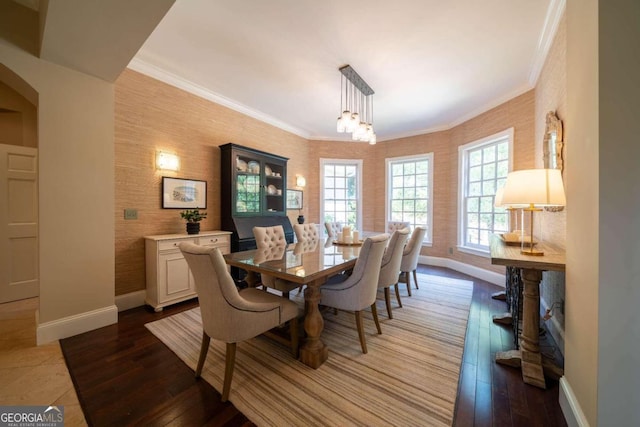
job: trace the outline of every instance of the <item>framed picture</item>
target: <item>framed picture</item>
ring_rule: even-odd
[[[303,208],[303,193],[301,190],[287,189],[287,199],[286,201],[287,209],[292,210],[298,210]]]
[[[167,177],[162,177],[162,208],[169,209],[206,209],[207,181],[194,180]]]

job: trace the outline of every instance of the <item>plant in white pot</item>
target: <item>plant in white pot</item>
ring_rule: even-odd
[[[187,234],[198,234],[200,230],[200,221],[206,218],[207,214],[206,212],[200,212],[197,208],[192,210],[187,210],[180,212],[181,217],[187,221],[186,226]]]

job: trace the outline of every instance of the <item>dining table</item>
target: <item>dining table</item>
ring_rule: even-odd
[[[278,250],[263,250],[257,249],[225,254],[224,259],[228,265],[242,269],[248,272],[247,282],[251,286],[256,284],[252,278],[258,273],[265,274],[291,282],[306,286],[304,293],[305,307],[304,329],[307,334],[299,353],[299,358],[301,362],[315,369],[319,368],[328,358],[328,348],[321,339],[324,323],[319,307],[322,285],[332,276],[353,268],[359,255],[362,242],[351,244],[340,244],[330,239],[320,239],[289,244]]]

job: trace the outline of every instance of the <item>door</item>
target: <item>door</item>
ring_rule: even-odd
[[[37,158],[37,149],[28,147],[0,144],[0,303],[38,296],[39,292],[38,231]]]

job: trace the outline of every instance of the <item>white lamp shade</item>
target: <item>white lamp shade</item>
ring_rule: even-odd
[[[504,188],[501,202],[503,206],[525,205],[544,206],[566,206],[566,200],[562,178],[560,170],[556,169],[531,169],[516,171],[509,173]]]

